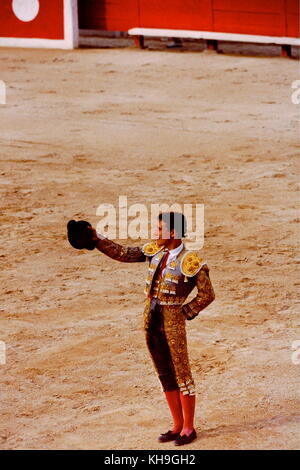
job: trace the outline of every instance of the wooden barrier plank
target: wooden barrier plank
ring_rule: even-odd
[[[212,17],[211,0],[162,0],[139,0],[140,16],[140,26],[145,27],[153,27],[179,29],[192,29],[212,30],[213,26]]]
[[[287,14],[286,22],[287,24],[287,28],[286,35],[292,37],[299,37],[300,35],[300,29],[299,20],[299,16],[294,14]]]
[[[287,0],[285,1],[286,9],[287,14],[298,15],[299,17],[299,0]]]
[[[113,31],[126,31],[131,27],[139,25],[138,6],[138,0],[118,0],[78,0],[79,16],[79,25],[80,29],[95,29]]]
[[[212,4],[213,6],[213,10],[228,11],[236,12],[263,13],[283,13],[285,6],[285,0],[271,0],[267,1],[257,0],[213,0]]]
[[[280,36],[286,36],[286,29],[285,14],[268,14],[241,12],[218,11],[214,11],[214,30],[231,33],[257,35]]]
[[[287,37],[299,37],[299,31],[298,17],[299,11],[298,0],[270,0],[266,1],[254,0],[126,0],[79,0],[80,29],[95,29],[123,31],[136,27],[177,30],[211,31],[245,35]]]

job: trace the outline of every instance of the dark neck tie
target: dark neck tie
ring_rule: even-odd
[[[158,269],[160,273],[161,275],[163,271],[166,266],[169,255],[169,250],[167,249],[158,267]]]

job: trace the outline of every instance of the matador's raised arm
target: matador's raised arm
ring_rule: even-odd
[[[112,241],[96,231],[89,222],[81,220],[80,221],[70,220],[67,224],[67,228],[68,240],[72,247],[78,249],[84,249],[93,250],[96,248],[103,253],[115,260],[123,262],[145,262],[148,258],[149,262],[154,253],[154,249],[150,246],[149,250],[145,252],[145,245],[141,247],[126,247]]]
[[[100,234],[93,229],[92,229],[97,238],[96,243],[96,248],[101,252],[113,259],[122,262],[128,262],[126,263],[135,262],[144,262],[148,259],[143,252],[141,247],[126,247],[116,243]]]

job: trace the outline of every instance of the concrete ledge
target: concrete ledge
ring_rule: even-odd
[[[136,27],[128,30],[128,34],[131,36],[171,37],[197,39],[216,40],[225,41],[244,42],[261,43],[270,44],[287,45],[300,46],[300,38],[254,35],[238,34],[215,32],[202,31],[184,30],[165,29],[149,28],[142,28]]]

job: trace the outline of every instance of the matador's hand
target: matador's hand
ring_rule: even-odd
[[[75,220],[70,220],[67,225],[68,240],[72,247],[78,249],[86,249],[91,250],[95,249],[98,239],[97,234],[95,240],[94,230],[89,222],[85,221],[80,221],[76,222]]]
[[[96,242],[98,242],[99,238],[97,234],[97,232],[95,228],[91,226],[88,226],[90,227],[86,227],[92,232],[92,240]]]

